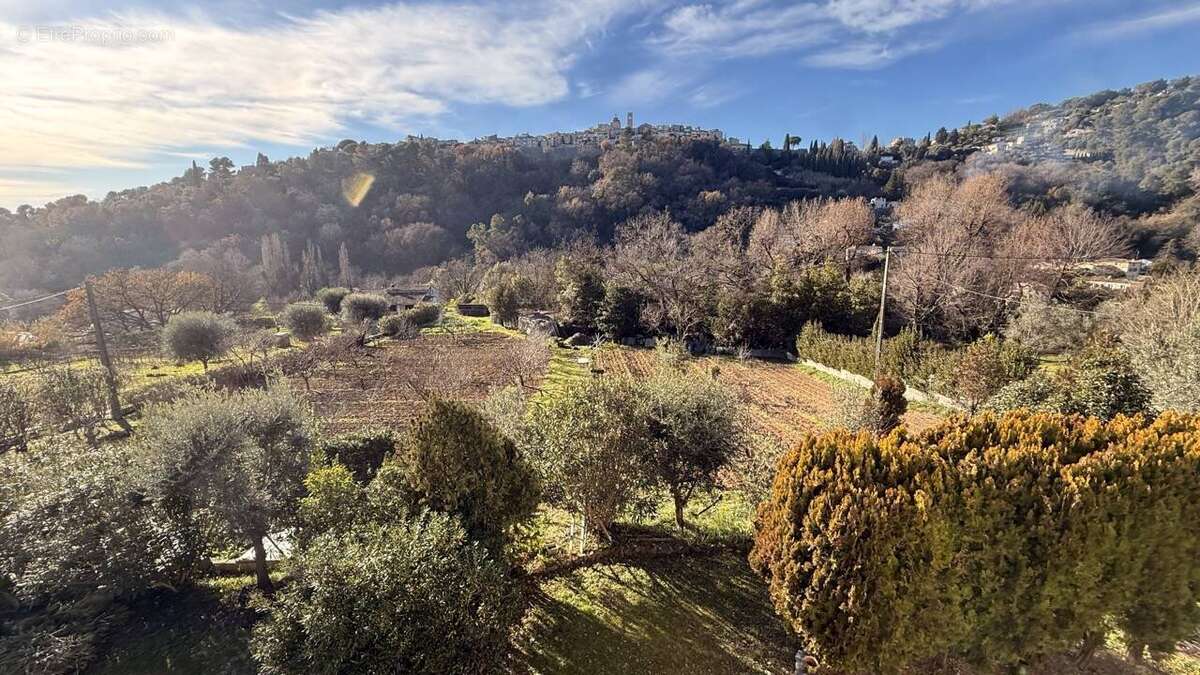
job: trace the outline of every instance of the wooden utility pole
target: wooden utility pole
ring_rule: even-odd
[[[885,258],[883,272],[880,306],[876,323],[876,334],[875,357],[874,373],[877,378],[880,374],[880,366],[884,325],[885,315],[885,309],[887,297],[889,264],[890,260],[890,247],[884,248]]]
[[[119,399],[116,376],[108,350],[106,340],[95,300],[91,283],[88,279],[84,284],[85,291],[90,317],[94,327],[95,337],[101,363],[105,370],[105,376],[108,393],[108,399],[111,419],[127,432],[131,432],[132,428],[125,419]]]

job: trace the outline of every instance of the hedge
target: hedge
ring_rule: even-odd
[[[959,355],[931,341],[920,338],[914,331],[906,328],[895,336],[884,340],[881,356],[883,373],[893,375],[918,388],[946,393],[950,388],[954,363]],[[803,327],[796,341],[796,349],[799,356],[833,368],[838,368],[870,378],[875,376],[875,339],[834,334],[825,331],[819,323],[811,322]]]
[[[917,437],[900,429],[881,439],[842,430],[808,437],[781,460],[770,497],[759,506],[751,565],[768,579],[774,606],[825,665],[848,671],[890,673],[948,653],[981,665],[1011,667],[1083,645],[1096,647],[1111,622],[1122,630],[1131,646],[1167,650],[1200,627],[1200,417],[1167,413],[1155,420],[1121,417],[1109,422],[1057,414],[1020,412],[956,418]]]
[[[919,337],[916,332],[906,328],[893,337],[884,339],[881,352],[881,373],[893,376],[918,389],[941,394],[960,400],[973,409],[1006,384],[1024,377],[1036,367],[1036,359],[1033,354],[1015,343],[1002,341],[990,335],[962,348],[948,348],[938,343]],[[796,341],[796,352],[801,357],[870,378],[875,376],[875,343],[874,339],[833,334],[824,330],[819,323],[811,322],[803,327]]]

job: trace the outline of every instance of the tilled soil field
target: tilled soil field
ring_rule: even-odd
[[[719,357],[704,357],[691,360],[692,367],[707,372],[716,367],[718,380],[733,388],[748,405],[757,430],[772,435],[787,444],[807,432],[820,429],[833,410],[833,385],[794,364],[757,360],[743,360]],[[644,377],[655,370],[657,357],[654,350],[625,347],[607,347],[597,351],[596,365],[607,373]],[[943,417],[925,410],[910,410],[903,419],[910,430],[919,431],[937,424]]]
[[[341,433],[368,426],[402,429],[423,412],[425,399],[432,394],[467,400],[480,400],[496,389],[512,384],[513,380],[504,367],[505,351],[516,339],[494,331],[451,335],[422,335],[414,339],[397,342],[388,341],[367,347],[359,353],[333,363],[322,363],[309,375],[307,392],[303,377],[295,376],[290,381],[295,391],[304,393],[328,432]]]

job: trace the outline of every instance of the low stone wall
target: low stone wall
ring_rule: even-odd
[[[827,366],[818,362],[801,358],[800,363],[805,366],[864,388],[870,389],[874,383],[870,378],[848,371]],[[949,397],[940,394],[919,390],[906,385],[905,396],[907,400],[934,404],[955,410],[964,410],[965,408],[962,404]]]

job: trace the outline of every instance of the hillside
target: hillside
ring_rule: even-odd
[[[1194,192],[1193,173],[1200,164],[1200,78],[1187,77],[1172,81],[1159,80],[1120,90],[1108,90],[1064,101],[1056,105],[1040,104],[1014,112],[999,121],[996,136],[977,146],[979,154],[972,158],[975,167],[984,168],[1009,161],[1038,168],[1042,182],[1061,182],[1080,192],[1082,200],[1135,213],[1153,211],[1177,202]]]
[[[557,246],[583,235],[607,240],[616,225],[640,213],[666,209],[691,232],[709,227],[720,214],[741,206],[778,206],[792,200],[816,196],[902,196],[906,186],[935,173],[997,171],[1008,175],[1015,200],[1051,207],[1074,201],[1133,219],[1164,211],[1194,193],[1192,173],[1200,160],[1200,79],[1182,78],[1036,106],[999,118],[884,145],[874,138],[864,149],[837,138],[827,143],[787,135],[780,148],[741,149],[714,141],[677,141],[626,134],[573,157],[536,152],[488,141],[459,144],[412,138],[396,143],[345,142],[277,162],[260,154],[254,165],[237,168],[223,156],[161,184],[110,193],[98,202],[76,195],[36,208],[0,209],[0,300],[25,298],[74,286],[86,276],[117,267],[153,267],[205,253],[248,268],[259,261],[261,237],[279,232],[291,257],[297,261],[309,243],[327,266],[337,261],[343,244],[353,266],[365,274],[404,275],[480,248],[502,259],[536,248]],[[1144,238],[1151,255],[1171,238],[1184,241],[1177,218]]]

